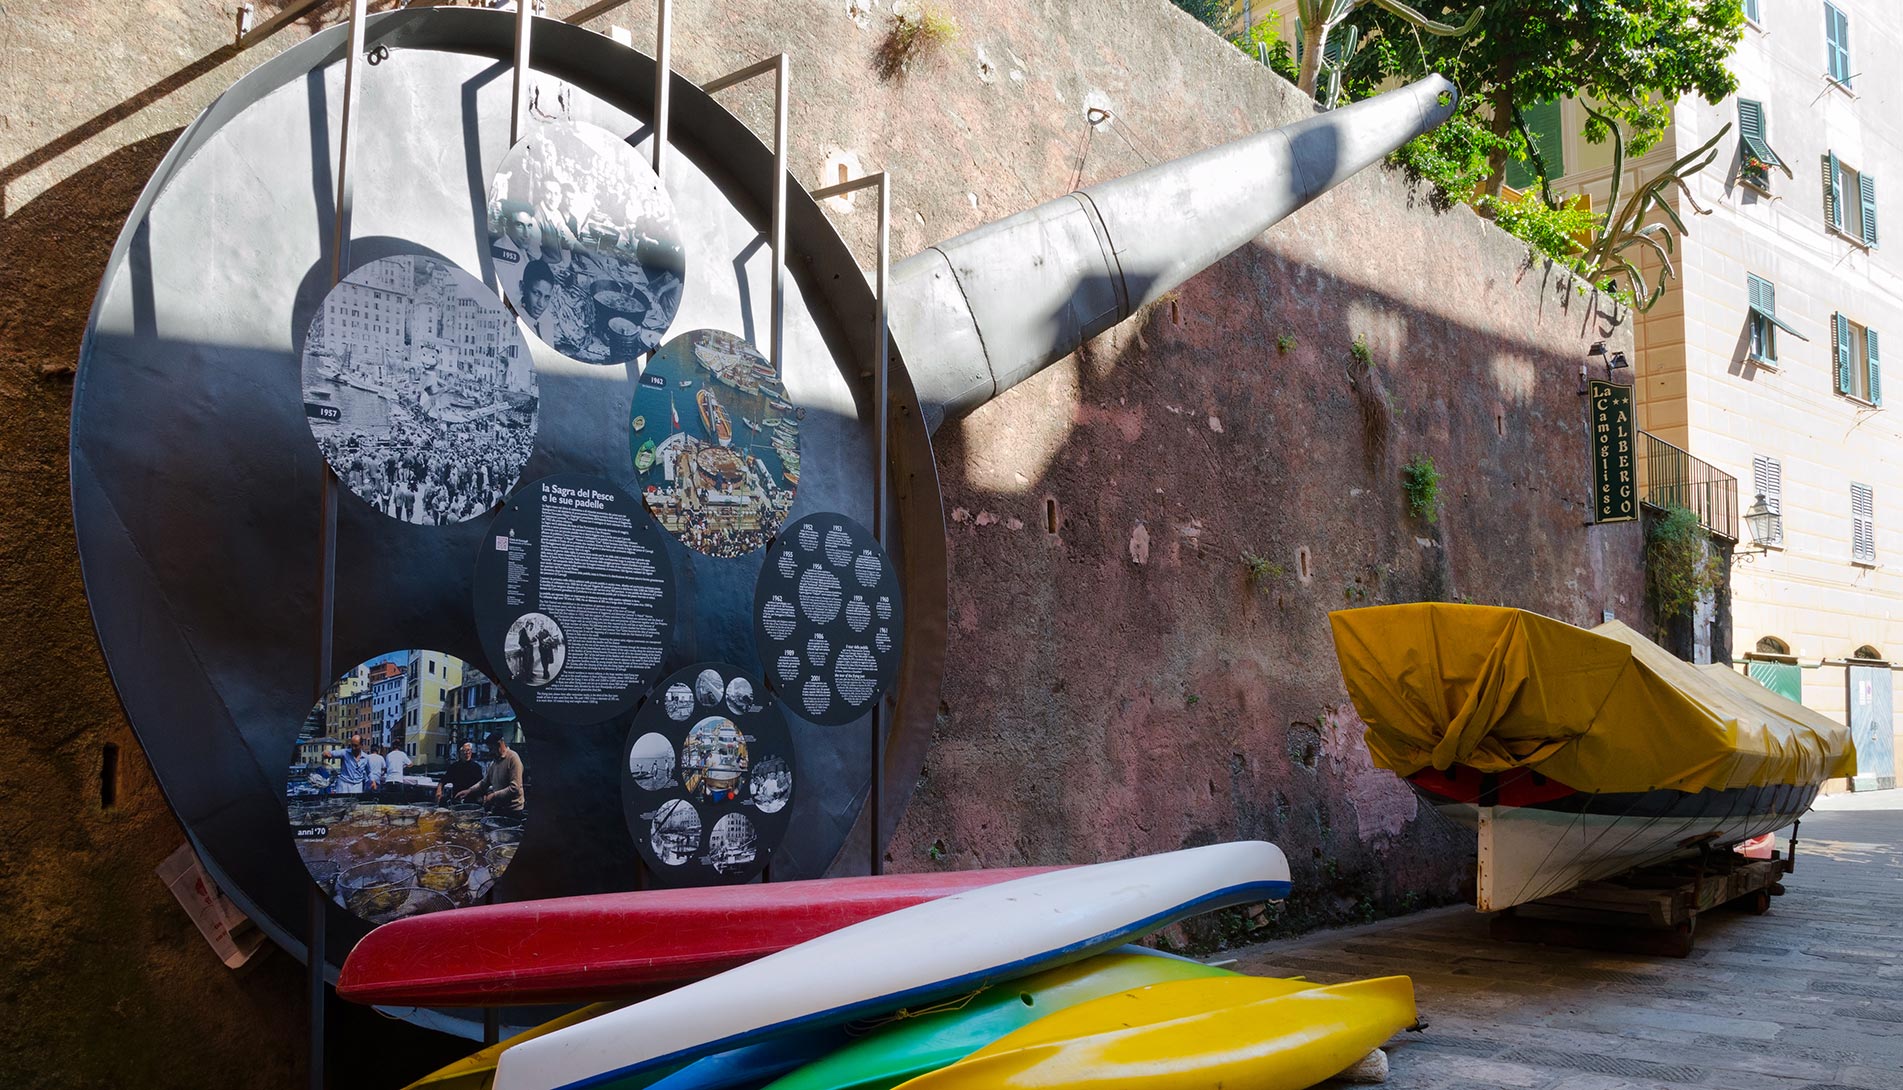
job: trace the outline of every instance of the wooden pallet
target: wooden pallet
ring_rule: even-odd
[[[1588,883],[1557,895],[1507,909],[1493,916],[1489,931],[1496,941],[1527,942],[1683,957],[1691,952],[1697,917],[1708,911],[1732,904],[1758,915],[1768,911],[1771,897],[1784,893],[1780,879],[1792,869],[1792,861],[1778,852],[1764,860],[1747,859],[1729,851],[1709,851],[1697,856],[1630,872],[1612,879]]]

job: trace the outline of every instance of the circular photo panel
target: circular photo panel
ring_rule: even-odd
[[[804,517],[785,528],[770,546],[755,589],[755,638],[766,680],[795,713],[818,725],[843,725],[862,717],[896,680],[902,645],[902,610],[897,577],[887,555],[864,527],[844,515],[825,513]]]
[[[681,670],[657,685],[635,717],[626,742],[628,772],[622,783],[624,811],[632,838],[658,884],[679,887],[745,882],[760,872],[785,834],[796,768],[790,732],[777,705],[763,698],[764,680],[733,665],[703,663]]]
[[[793,505],[799,478],[799,421],[804,411],[791,406],[770,362],[745,340],[723,331],[702,329],[675,337],[645,365],[632,403],[629,444],[647,507],[661,525],[695,551],[722,558],[740,557],[764,546],[780,529]]]
[[[492,258],[503,293],[532,334],[567,357],[591,364],[628,364],[659,346],[680,304],[685,269],[684,252],[674,207],[645,158],[609,131],[586,123],[559,120],[530,123],[527,133],[504,158],[491,187],[487,214]]]
[[[579,474],[564,474],[536,480],[512,495],[481,540],[474,580],[475,616],[480,643],[509,693],[524,706],[556,722],[576,724],[603,722],[631,708],[658,676],[675,618],[674,581],[663,538],[633,498],[610,481]]]
[[[313,879],[333,901],[373,925],[420,913],[477,904],[511,864],[523,834],[529,773],[515,711],[500,687],[477,668],[441,651],[403,650],[372,658],[340,677],[308,715],[293,744],[283,795],[295,846]]]
[[[383,513],[406,522],[439,525],[463,521],[490,511],[513,486],[535,443],[538,394],[529,352],[515,321],[487,287],[460,268],[426,255],[382,257],[351,272],[326,294],[309,328],[302,355],[305,417],[328,463],[351,492]]]

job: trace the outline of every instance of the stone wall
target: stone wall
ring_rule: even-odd
[[[1245,836],[1270,837],[1290,852],[1298,889],[1281,927],[1347,920],[1456,898],[1467,863],[1457,836],[1368,758],[1332,662],[1327,610],[1433,597],[1521,605],[1573,622],[1641,618],[1637,525],[1587,528],[1586,436],[1575,372],[1594,338],[1630,350],[1629,334],[1511,239],[1461,210],[1437,212],[1396,173],[1372,169],[1136,318],[938,436],[950,540],[953,615],[938,738],[889,854],[894,868],[1076,862]],[[66,492],[67,377],[108,252],[139,190],[181,126],[239,74],[310,31],[301,23],[242,56],[228,51],[230,6],[218,0],[146,5],[77,0],[7,8],[0,136],[0,459],[0,573],[7,677],[0,721],[10,760],[0,783],[0,930],[10,955],[0,979],[0,1085],[286,1086],[301,1077],[301,969],[277,954],[236,975],[219,966],[151,872],[182,838],[127,729],[94,642],[79,579]],[[674,13],[677,66],[700,81],[779,49],[794,54],[793,165],[802,184],[836,181],[837,164],[896,173],[894,252],[900,255],[1079,186],[1301,116],[1306,108],[1288,86],[1161,0],[948,4],[958,34],[889,79],[877,73],[891,12],[885,0],[682,1]],[[391,1031],[346,1022],[342,1063],[380,1049],[383,1076],[425,1069],[428,1044],[373,1045]],[[1432,457],[1442,476],[1438,520],[1410,518],[1398,474],[1414,455]],[[651,42],[651,10],[632,4],[597,20]],[[863,203],[836,221],[869,260],[873,217]],[[765,122],[765,94],[729,92],[750,121]],[[109,807],[99,773],[106,745],[120,754]],[[1111,111],[1101,131],[1085,120],[1089,105]]]

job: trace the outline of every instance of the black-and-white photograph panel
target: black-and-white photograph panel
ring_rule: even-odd
[[[622,802],[629,831],[655,885],[673,887],[736,883],[751,880],[773,857],[791,820],[796,768],[793,742],[785,715],[759,675],[728,663],[706,662],[680,669],[653,687],[629,727],[624,746],[628,773],[622,777]],[[687,844],[688,812],[696,840]]]
[[[850,723],[867,714],[896,681],[902,645],[903,616],[897,574],[886,553],[866,528],[842,514],[824,513],[804,517],[785,527],[769,548],[755,588],[755,635],[761,666],[772,689],[796,714],[815,724],[834,726]]]
[[[599,126],[559,117],[528,121],[526,135],[506,154],[489,190],[488,223],[492,260],[504,294],[531,334],[569,358],[590,364],[627,364],[660,346],[681,302],[686,259],[674,207],[645,158],[624,140]]]
[[[764,547],[785,522],[796,498],[800,469],[800,410],[791,404],[771,362],[743,338],[720,330],[700,329],[674,337],[645,365],[630,410],[630,451],[647,507],[661,526],[697,552],[724,558],[740,557]]]
[[[326,294],[309,327],[302,354],[305,417],[327,461],[348,490],[386,515],[415,524],[442,525],[472,519],[493,509],[513,487],[535,444],[539,394],[528,348],[513,317],[489,289],[463,269],[426,255],[402,255],[378,259],[350,272]]]
[[[680,797],[666,801],[646,816],[650,830],[648,841],[653,857],[665,867],[679,867],[687,863],[700,848],[702,825],[700,816],[692,804]]]
[[[513,861],[527,816],[528,767],[520,722],[500,686],[471,664],[439,651],[412,649],[386,653],[362,662],[334,682],[304,720],[293,742],[283,796],[296,849],[317,886],[336,903],[373,925],[421,913],[478,904]]]
[[[674,785],[671,780],[675,762],[674,747],[663,734],[648,732],[640,736],[631,747],[629,759],[629,771],[643,789],[653,791],[662,790]]]
[[[531,687],[540,687],[554,680],[560,673],[566,658],[565,642],[560,626],[552,617],[540,612],[528,612],[511,623],[504,637],[504,655],[510,678]]]
[[[753,802],[762,813],[771,814],[779,812],[786,804],[792,793],[792,772],[787,762],[777,756],[764,759],[754,766],[751,776],[751,790]]]
[[[745,814],[731,813],[719,818],[709,835],[706,862],[716,871],[723,874],[743,869],[755,861],[759,844],[759,833]]]

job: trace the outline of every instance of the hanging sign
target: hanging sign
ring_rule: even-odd
[[[1595,380],[1589,384],[1590,423],[1594,473],[1594,521],[1600,523],[1629,521],[1639,517],[1636,478],[1636,430],[1634,424],[1632,387]]]

